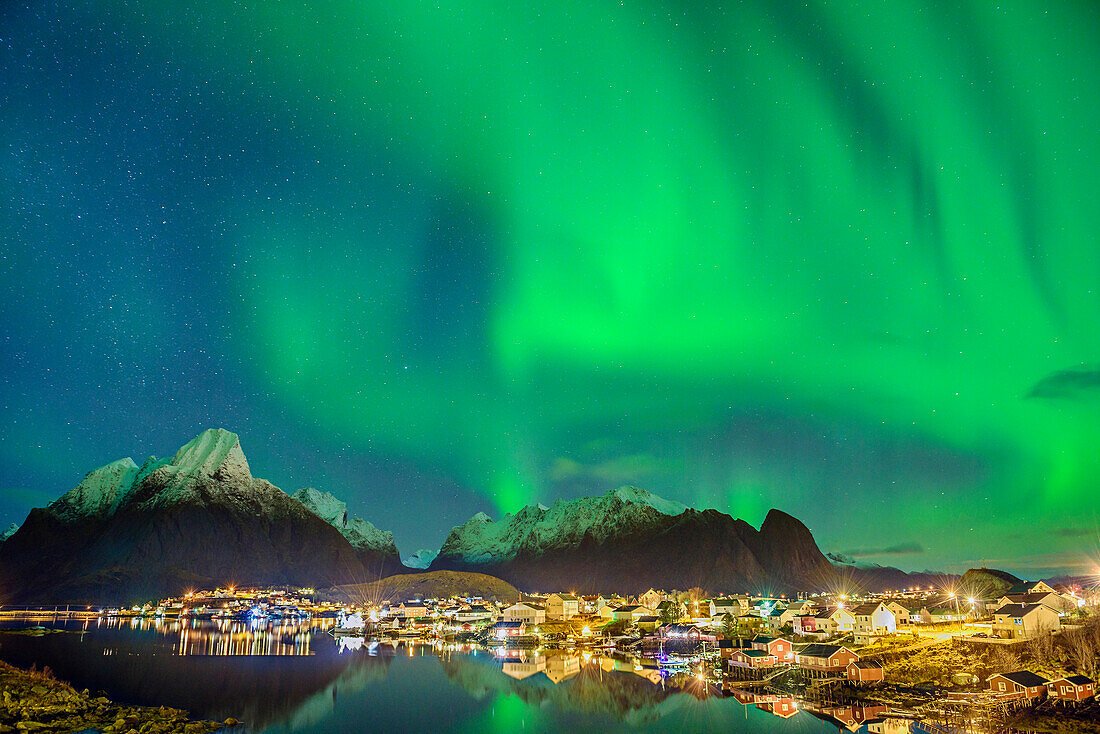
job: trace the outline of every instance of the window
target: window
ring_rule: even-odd
[[[1000,692],[1005,690],[1005,684],[1004,682],[1000,682],[998,684]]]

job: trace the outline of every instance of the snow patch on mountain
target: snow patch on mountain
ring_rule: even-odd
[[[624,502],[631,502],[645,504],[664,514],[675,516],[681,514],[688,509],[686,505],[659,497],[644,489],[632,486],[624,486],[614,490],[614,494]]]
[[[513,558],[521,553],[540,554],[550,549],[568,547],[579,543],[587,536],[601,543],[620,533],[632,531],[660,522],[660,515],[678,515],[689,508],[634,487],[622,487],[598,497],[589,497],[557,502],[547,509],[543,504],[526,506],[513,515],[508,513],[497,523],[480,511],[462,525],[453,529],[440,551],[439,556],[458,559],[471,564],[488,564]]]
[[[880,569],[884,567],[879,564],[871,562],[859,561],[851,556],[840,553],[826,553],[825,555],[835,567],[841,568],[870,569]]]
[[[410,568],[427,569],[438,554],[438,551],[427,549],[419,549],[412,555],[402,560],[402,564]]]
[[[330,493],[317,490],[310,486],[299,490],[290,496],[300,502],[310,511],[341,532],[353,547],[377,551],[389,555],[398,555],[392,532],[380,530],[371,523],[361,518],[348,518],[346,504]]]
[[[347,521],[347,505],[330,493],[317,490],[311,487],[307,487],[297,491],[291,496],[302,503],[308,509],[326,522],[338,528],[343,528]]]
[[[49,505],[49,509],[62,519],[73,519],[108,514],[118,507],[130,492],[138,473],[138,467],[132,459],[128,457],[90,471],[77,486]]]
[[[361,518],[351,518],[341,532],[355,548],[375,550],[386,555],[396,556],[398,553],[392,532],[381,530],[368,521]]]

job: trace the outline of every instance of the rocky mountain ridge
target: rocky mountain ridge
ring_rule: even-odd
[[[77,486],[47,507],[33,509],[18,530],[0,546],[0,583],[8,602],[31,603],[62,601],[121,602],[179,593],[188,587],[220,585],[229,582],[305,586],[360,582],[403,570],[395,552],[379,551],[367,544],[354,547],[337,528],[266,480],[253,478],[236,434],[212,428],[186,444],[169,460],[150,458],[139,467],[130,459],[122,459],[90,472]]]
[[[453,529],[439,552],[422,548],[402,565],[392,534],[348,513],[347,504],[328,493],[308,486],[290,495],[265,480],[254,478],[236,435],[217,428],[203,432],[167,459],[148,458],[140,465],[126,457],[89,472],[77,486],[46,507],[33,509],[25,522],[0,536],[0,589],[10,602],[65,601],[180,593],[185,587],[218,585],[227,581],[321,586],[368,581],[416,569],[470,571],[493,574],[525,590],[563,589],[632,592],[650,587],[681,588],[699,586],[712,591],[786,591],[828,588],[839,578],[853,580],[863,589],[889,589],[922,582],[894,568],[858,568],[850,559],[826,558],[803,523],[778,509],[770,511],[759,529],[715,510],[696,510],[628,485],[597,496],[528,506],[495,522],[481,511]]]
[[[637,487],[620,487],[601,496],[556,502],[550,507],[530,505],[495,522],[482,512],[452,530],[429,570],[477,571],[497,576],[527,591],[559,589],[637,593],[651,586],[661,588],[703,587],[712,591],[768,590],[777,592],[819,587],[831,577],[832,567],[801,522],[781,511],[771,509],[759,531],[743,521],[713,510],[698,511],[670,502]]]

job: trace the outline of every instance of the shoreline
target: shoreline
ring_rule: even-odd
[[[24,670],[0,660],[0,734],[11,732],[64,732],[92,730],[110,734],[207,734],[237,726],[238,722],[232,719],[220,722],[189,719],[186,711],[169,707],[131,706],[119,704],[105,697],[91,694],[88,690],[76,691],[69,683],[55,679],[48,668]]]

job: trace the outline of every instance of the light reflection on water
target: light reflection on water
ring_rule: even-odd
[[[158,619],[111,619],[60,623],[68,632],[40,637],[0,635],[0,657],[20,666],[47,665],[78,688],[104,691],[120,702],[175,706],[189,710],[193,716],[220,720],[231,716],[246,722],[251,732],[410,731],[539,731],[582,730],[774,732],[784,734],[849,731],[897,734],[921,732],[907,720],[886,718],[884,706],[798,699],[779,693],[739,691],[703,680],[690,673],[665,674],[634,659],[562,650],[485,649],[467,645],[364,641],[360,638],[334,638],[325,631],[332,620],[284,620],[267,623]]]

